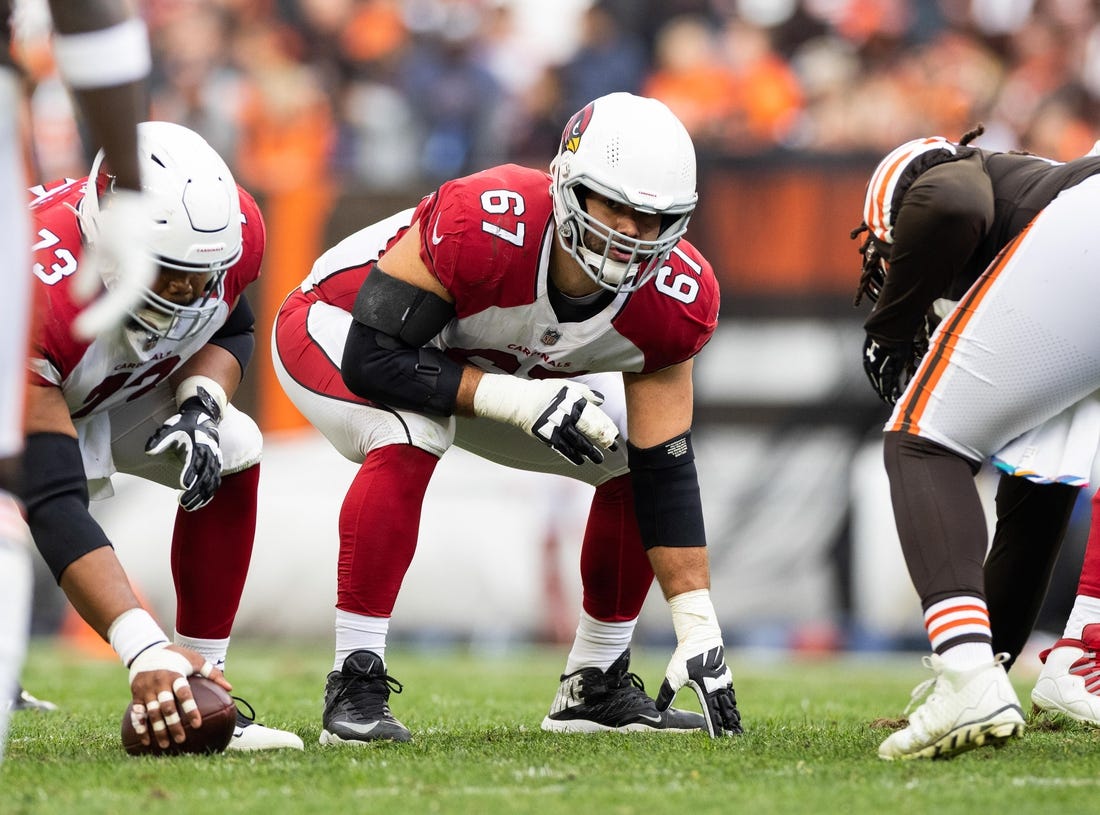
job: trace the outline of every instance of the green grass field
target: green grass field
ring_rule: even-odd
[[[14,715],[7,758],[0,772],[0,814],[235,813],[552,813],[621,815],[838,812],[846,815],[908,813],[1096,813],[1100,807],[1100,731],[1073,724],[1031,719],[1025,737],[1002,749],[980,749],[949,761],[890,763],[876,758],[876,747],[888,732],[870,725],[875,718],[900,715],[913,686],[927,676],[916,656],[884,659],[775,660],[734,652],[730,659],[747,733],[717,742],[697,735],[632,735],[566,736],[543,733],[538,727],[555,691],[566,649],[524,649],[484,656],[463,651],[388,650],[390,671],[405,684],[405,693],[390,699],[396,714],[414,731],[414,742],[353,749],[322,748],[317,744],[323,679],[332,658],[326,643],[293,646],[235,642],[230,667],[236,693],[252,701],[263,721],[298,732],[306,742],[306,751],[161,759],[128,757],[118,741],[119,720],[128,700],[124,672],[118,663],[90,660],[49,643],[34,643],[24,676],[28,689],[63,706],[58,713]],[[635,654],[633,667],[654,692],[668,655],[649,650]],[[1031,686],[1020,678],[1016,684],[1024,701]],[[681,693],[680,705],[697,708],[693,698]]]

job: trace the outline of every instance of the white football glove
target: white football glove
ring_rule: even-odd
[[[724,660],[724,649],[721,633],[707,589],[702,589],[681,594],[669,600],[678,645],[667,667],[665,677],[655,702],[658,710],[668,709],[679,689],[687,685],[697,694],[710,737],[732,736],[743,732],[732,683],[732,674]]]
[[[586,459],[598,464],[604,460],[603,449],[615,450],[618,429],[613,420],[598,407],[603,401],[603,397],[583,384],[568,380],[526,380],[508,375],[485,374],[480,381],[474,396],[474,415],[512,424],[531,434],[575,465],[582,465]]]
[[[131,190],[118,189],[103,198],[101,211],[96,221],[96,235],[83,254],[72,282],[73,297],[79,303],[86,303],[106,286],[106,291],[78,315],[72,326],[73,335],[79,339],[89,340],[121,323],[156,279],[157,269],[148,248],[152,227],[143,193]]]

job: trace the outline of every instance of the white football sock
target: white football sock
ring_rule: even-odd
[[[174,639],[174,644],[191,649],[197,652],[210,662],[214,667],[220,669],[224,674],[226,663],[226,657],[230,638],[218,639],[206,639],[189,637],[176,632]]]
[[[1077,595],[1072,609],[1069,615],[1063,634],[1063,638],[1074,639],[1080,639],[1082,635],[1084,626],[1100,622],[1100,599],[1083,595]]]
[[[943,652],[941,656],[946,667],[956,671],[964,671],[981,666],[988,666],[993,664],[994,656],[991,645],[987,643],[964,643],[950,648]]]
[[[335,656],[333,670],[337,672],[341,669],[346,658],[353,652],[359,650],[368,650],[374,652],[385,662],[386,639],[390,621],[389,617],[370,617],[337,609],[335,623]]]
[[[564,673],[569,674],[586,667],[597,667],[604,671],[629,647],[632,636],[637,620],[622,622],[605,622],[597,620],[582,610],[573,645],[568,657]]]

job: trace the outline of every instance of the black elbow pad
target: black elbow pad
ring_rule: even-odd
[[[234,355],[240,366],[242,374],[246,370],[255,348],[255,318],[249,302],[242,293],[235,307],[228,316],[226,322],[209,340],[209,344],[216,345]]]
[[[437,295],[388,275],[375,264],[361,286],[352,310],[353,317],[360,323],[399,340],[407,346],[421,347],[434,338],[455,315],[454,306]]]
[[[353,319],[345,346],[341,367],[343,382],[355,394],[397,409],[411,410],[439,416],[453,415],[463,367],[434,347],[411,347],[392,337]]]
[[[342,378],[349,390],[362,397],[396,408],[443,416],[453,415],[463,367],[436,348],[426,346],[456,315],[453,306],[435,294],[388,275],[375,264],[361,287],[353,307],[353,321],[346,341],[341,367]]]

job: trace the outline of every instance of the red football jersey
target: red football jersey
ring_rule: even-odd
[[[198,350],[224,324],[230,310],[246,287],[258,277],[266,240],[264,221],[254,199],[239,187],[242,216],[243,255],[227,272],[219,289],[212,297],[210,306],[217,313],[200,333],[180,341],[162,339],[143,353],[126,340],[123,326],[85,342],[72,337],[71,324],[83,306],[72,301],[71,282],[84,250],[76,209],[82,197],[86,179],[71,181],[36,198],[31,206],[36,234],[33,271],[38,305],[31,354],[31,383],[61,387],[75,420],[138,397],[165,378]]]
[[[688,241],[681,240],[657,275],[634,293],[618,293],[601,311],[582,321],[571,321],[556,314],[547,290],[551,243],[556,239],[548,174],[514,165],[503,165],[446,183],[415,208],[356,232],[321,257],[301,288],[302,296],[322,300],[348,312],[370,267],[413,221],[419,222],[422,259],[453,297],[456,315],[435,341],[452,357],[487,370],[530,378],[569,377],[597,371],[652,372],[692,358],[708,340],[716,327],[720,291],[710,265]]]

